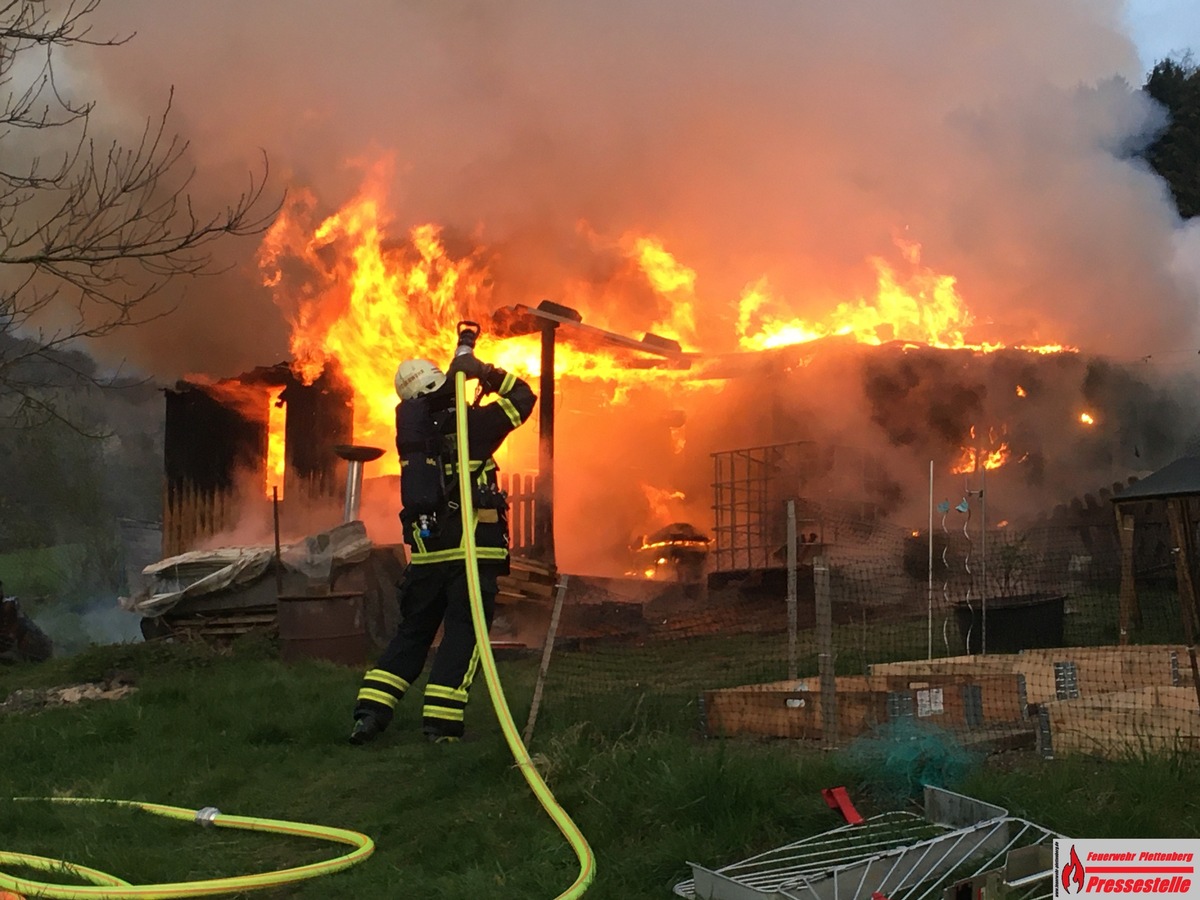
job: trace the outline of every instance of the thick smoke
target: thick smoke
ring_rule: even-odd
[[[892,236],[899,230],[924,246],[926,264],[959,278],[961,293],[979,321],[1023,340],[1061,341],[1112,354],[1140,355],[1176,343],[1193,328],[1197,285],[1176,266],[1179,227],[1162,182],[1130,155],[1162,119],[1136,90],[1142,76],[1116,2],[1019,2],[966,6],[946,0],[879,4],[626,2],[600,4],[356,4],[351,11],[319,3],[110,4],[102,9],[105,28],[138,32],[127,46],[94,54],[104,107],[152,113],[176,85],[176,124],[188,137],[208,188],[232,190],[261,147],[271,156],[276,183],[309,185],[332,209],[345,200],[362,175],[354,166],[388,153],[397,161],[392,203],[397,228],[432,220],[507,248],[496,291],[553,295],[579,272],[578,223],[612,237],[637,228],[659,234],[679,259],[697,270],[707,348],[731,341],[731,303],[746,284],[764,275],[797,313],[816,316],[873,288],[868,256],[896,257]],[[253,248],[243,245],[236,277],[190,285],[186,313],[153,330],[156,345],[181,332],[198,332],[215,307],[238,314],[260,335],[273,309],[248,266]],[[197,371],[239,346],[242,367],[263,357],[259,342],[225,333],[174,346],[172,364]]]
[[[629,232],[652,233],[697,274],[698,342],[708,352],[735,349],[736,298],[763,277],[793,315],[820,318],[840,302],[874,294],[873,256],[900,265],[896,236],[921,244],[923,264],[954,277],[982,340],[1069,344],[1111,359],[1160,358],[1194,345],[1200,274],[1200,234],[1181,226],[1163,182],[1134,156],[1164,119],[1136,88],[1144,77],[1115,0],[1016,0],[988,5],[932,0],[890,3],[694,2],[352,4],[293,2],[170,4],[130,0],[102,7],[104,30],[138,32],[125,47],[94,53],[83,73],[103,104],[127,119],[154,113],[174,83],[177,127],[190,138],[202,190],[237,191],[261,147],[271,158],[273,187],[309,187],[330,212],[354,194],[366,168],[385,155],[395,164],[390,201],[396,231],[431,220],[498,250],[493,293],[497,304],[561,297],[566,285],[604,281],[608,248]],[[687,424],[689,495],[702,522],[709,451],[770,439],[802,433],[904,448],[914,457],[956,444],[999,396],[982,372],[957,372],[952,361],[923,357],[852,365],[818,391],[824,402],[790,417],[776,408],[738,431],[722,425],[764,405],[756,382],[711,387]],[[227,249],[228,274],[178,287],[179,314],[119,336],[110,347],[158,375],[232,374],[286,355],[286,328],[253,268],[253,240]],[[589,458],[640,451],[649,433],[664,441],[662,400],[606,432],[611,448],[581,438]],[[662,316],[641,297],[621,307],[606,293],[609,308],[582,312],[633,332]],[[610,476],[567,490],[563,506],[593,511],[613,495]],[[1099,375],[1086,381],[1089,391],[1108,391],[1114,382]],[[1025,379],[1051,378],[1052,366],[1040,366]]]

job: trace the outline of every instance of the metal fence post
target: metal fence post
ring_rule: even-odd
[[[795,500],[789,499],[786,504],[787,514],[787,612],[788,634],[788,665],[787,676],[789,680],[795,680],[798,676],[797,630],[798,623],[797,606],[797,567],[798,563],[797,540],[797,528]]]

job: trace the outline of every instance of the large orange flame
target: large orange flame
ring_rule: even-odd
[[[678,262],[658,238],[630,234],[625,237],[624,245],[632,248],[632,254],[655,292],[669,303],[669,315],[651,325],[651,331],[664,337],[676,339],[684,346],[696,346],[695,295],[696,272]]]
[[[309,192],[297,191],[265,236],[258,257],[264,280],[290,319],[293,368],[305,382],[313,381],[333,358],[354,392],[354,441],[390,450],[374,471],[385,474],[399,471],[392,447],[396,398],[393,386],[394,367],[403,359],[423,356],[442,366],[452,353],[456,323],[463,318],[486,321],[491,312],[489,269],[480,251],[456,257],[449,252],[440,227],[428,223],[410,229],[403,242],[387,239],[388,218],[370,188],[314,227],[316,200]],[[657,334],[690,343],[694,338],[693,287],[696,274],[675,261],[658,239],[630,234],[621,246],[671,312],[653,327]],[[615,351],[592,348],[585,352],[560,341],[556,351],[556,374],[613,383],[613,402],[622,402],[635,385],[683,384],[688,374],[649,366],[633,367]],[[525,378],[540,375],[541,362],[539,336],[529,335],[481,345],[480,356]],[[298,281],[288,273],[302,272]]]
[[[424,357],[440,363],[452,353],[457,320],[476,317],[487,308],[487,268],[476,255],[454,258],[447,252],[440,229],[430,224],[411,228],[405,241],[385,243],[387,220],[376,199],[365,193],[313,228],[309,225],[316,203],[310,194],[299,191],[266,234],[258,257],[265,281],[291,319],[293,368],[304,381],[312,382],[333,358],[354,392],[354,441],[386,448],[393,447],[395,398],[393,379],[396,365],[405,358]],[[301,284],[288,283],[287,270],[300,267],[304,274]],[[399,471],[393,450],[384,471]]]
[[[267,427],[266,477],[266,495],[270,498],[277,496],[280,500],[284,499],[286,408],[282,401],[283,391],[268,394]]]
[[[388,451],[372,474],[396,473],[399,465],[394,452],[394,368],[404,358],[425,357],[442,366],[452,355],[456,321],[467,318],[486,323],[495,307],[489,256],[480,241],[451,239],[434,223],[407,228],[398,238],[385,208],[380,170],[354,199],[331,215],[320,217],[312,193],[297,188],[264,238],[258,257],[264,280],[290,321],[294,370],[310,383],[333,358],[354,393],[354,443],[379,446]],[[736,337],[743,350],[758,350],[843,334],[868,345],[894,340],[946,348],[999,349],[999,344],[969,344],[967,335],[973,321],[952,276],[937,273],[921,263],[921,247],[914,242],[897,241],[905,267],[902,273],[881,258],[870,260],[876,274],[875,296],[837,303],[827,316],[799,319],[763,279],[747,287],[737,307]],[[567,282],[556,299],[583,311],[587,324],[627,333],[632,321],[651,321],[647,330],[678,341],[685,350],[698,347],[699,274],[674,256],[660,237],[631,230],[605,248],[619,252],[627,263],[611,290],[648,285],[658,304],[643,320],[625,303],[623,321],[611,323],[586,306],[586,291]],[[603,346],[582,349],[571,346],[569,329],[562,331],[556,350],[556,375],[599,382],[610,388],[610,402],[623,402],[634,388],[645,387],[668,394],[705,387],[685,368]],[[497,341],[484,334],[479,356],[529,379],[540,374],[541,354],[537,334]],[[997,467],[1007,458],[1006,444],[983,451],[983,459],[963,459],[956,468]],[[1021,349],[1055,353],[1067,348],[1050,345]]]
[[[738,303],[738,340],[743,349],[756,350],[807,342],[830,336],[849,336],[859,343],[876,345],[895,340],[948,349],[971,349],[988,352],[1004,348],[1003,343],[970,343],[965,335],[975,321],[958,293],[954,276],[939,274],[921,264],[921,245],[899,239],[895,241],[912,272],[904,279],[882,257],[870,259],[876,274],[876,296],[838,303],[832,312],[820,319],[810,320],[787,316],[787,305],[773,294],[769,283],[762,278],[746,287]],[[1058,344],[1018,345],[1017,349],[1040,353],[1055,353],[1074,349]]]

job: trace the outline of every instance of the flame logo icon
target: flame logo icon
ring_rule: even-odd
[[[1073,884],[1076,892],[1082,891],[1084,884],[1084,867],[1077,854],[1073,844],[1070,851],[1070,861],[1062,869],[1061,877],[1064,890],[1070,892]]]

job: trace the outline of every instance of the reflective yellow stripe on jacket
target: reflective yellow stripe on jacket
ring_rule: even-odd
[[[427,551],[418,526],[415,522],[412,529],[413,545],[411,563],[415,565],[464,560],[465,552],[462,538],[458,547],[435,551]],[[478,474],[475,480],[478,485],[485,487],[488,483],[488,475],[498,469],[494,458],[483,460],[469,460],[470,471]],[[476,555],[480,560],[506,560],[509,555],[507,547],[478,547]],[[446,475],[457,475],[457,466],[453,464],[445,464],[444,468]],[[514,408],[509,414],[510,419],[517,412]],[[511,407],[511,402],[504,401]],[[520,421],[514,420],[519,425]]]

